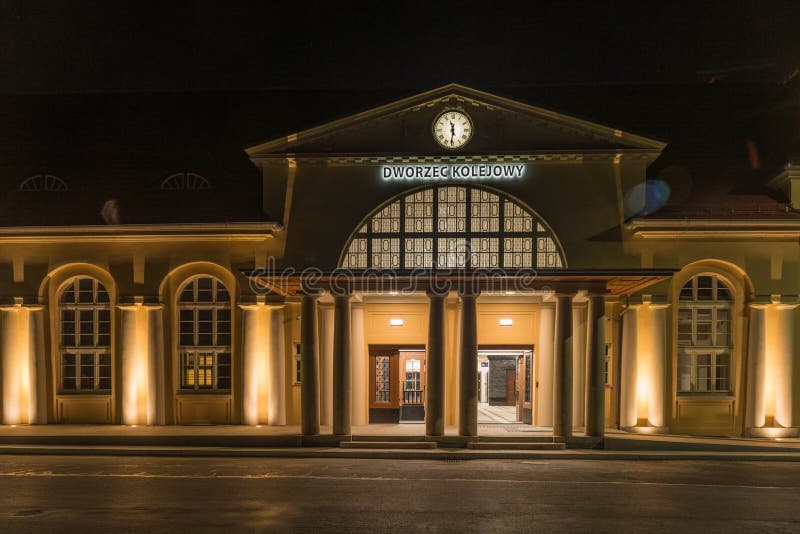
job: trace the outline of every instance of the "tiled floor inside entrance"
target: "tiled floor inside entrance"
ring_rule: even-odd
[[[487,403],[478,403],[478,423],[482,424],[501,423],[506,424],[517,423],[517,411],[516,406],[492,406]]]

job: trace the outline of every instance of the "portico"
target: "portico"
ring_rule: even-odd
[[[424,429],[420,424],[418,433],[429,438],[445,437],[445,427],[455,427],[460,438],[478,437],[478,350],[492,343],[491,330],[496,325],[513,324],[511,317],[524,317],[520,309],[529,310],[531,320],[525,323],[537,365],[525,370],[518,395],[527,380],[535,388],[532,426],[552,428],[554,437],[571,437],[574,426],[585,427],[586,436],[602,437],[605,426],[605,391],[606,299],[613,300],[670,276],[671,272],[652,270],[601,272],[560,270],[557,274],[540,274],[534,277],[524,271],[507,276],[472,273],[417,275],[413,273],[376,277],[366,273],[340,272],[282,277],[250,272],[254,280],[275,299],[301,300],[300,358],[303,378],[301,416],[303,436],[319,436],[323,427],[320,418],[331,405],[331,434],[342,437],[353,435],[353,421],[363,422],[372,396],[380,379],[369,375],[383,372],[365,360],[376,346],[386,351],[392,345],[423,354],[424,385],[421,395],[424,406]],[[333,372],[326,375],[318,347],[326,345],[319,332],[333,332]],[[407,339],[424,341],[420,344],[396,343],[401,337],[381,337],[379,321],[387,324],[386,333],[398,325],[414,330]],[[577,401],[585,407],[585,420],[575,423],[571,407]],[[574,391],[572,367],[581,367],[586,377]],[[318,301],[333,301],[333,313],[318,310]],[[575,321],[573,309],[587,314],[584,320]],[[410,310],[421,320],[404,322]],[[577,336],[586,340],[579,349],[573,345]],[[328,400],[319,394],[329,390],[333,394]],[[393,375],[387,382],[403,382]],[[321,330],[316,318],[324,318]],[[364,336],[371,325],[373,332]]]

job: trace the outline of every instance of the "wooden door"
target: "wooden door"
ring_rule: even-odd
[[[398,423],[400,419],[399,354],[397,350],[378,350],[370,352],[369,385],[369,423]]]
[[[517,374],[516,369],[506,369],[506,406],[514,406],[516,403],[516,394]]]

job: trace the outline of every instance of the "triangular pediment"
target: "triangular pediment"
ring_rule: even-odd
[[[566,153],[612,152],[632,150],[658,154],[665,146],[664,142],[634,134],[551,110],[527,104],[456,84],[450,84],[315,127],[250,147],[246,151],[253,160],[288,154],[300,157],[304,155],[340,155],[347,154],[396,156],[401,155],[464,156],[491,154]],[[466,145],[456,151],[442,147],[435,141],[432,126],[437,115],[448,109],[462,110],[469,116],[474,126],[474,134]]]

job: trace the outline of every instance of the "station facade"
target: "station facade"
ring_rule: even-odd
[[[135,425],[211,424],[298,425],[303,434],[351,435],[354,427],[419,422],[419,434],[477,436],[482,424],[501,423],[550,428],[557,437],[580,433],[601,437],[605,427],[650,433],[771,437],[796,436],[800,425],[800,384],[793,370],[797,355],[798,259],[800,172],[789,160],[772,174],[757,194],[738,196],[735,210],[720,200],[710,209],[689,212],[659,195],[670,189],[650,174],[669,147],[667,142],[458,85],[449,85],[242,149],[258,178],[240,205],[201,173],[184,169],[163,177],[139,213],[199,202],[198,217],[118,220],[120,207],[105,191],[88,221],[67,212],[80,190],[51,163],[45,171],[20,177],[6,201],[20,204],[0,230],[0,343],[2,424],[101,423]],[[238,217],[215,215],[240,209]]]

